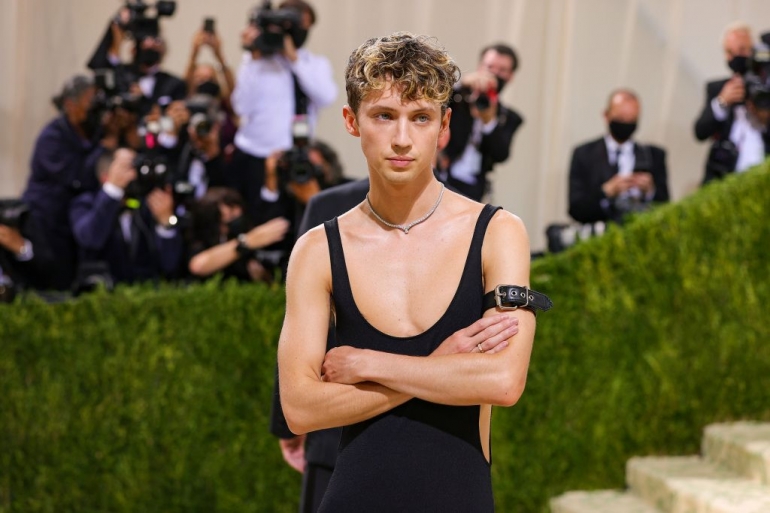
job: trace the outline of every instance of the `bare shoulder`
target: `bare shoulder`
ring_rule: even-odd
[[[491,245],[504,244],[507,246],[514,245],[518,248],[524,249],[529,253],[529,237],[525,226],[523,222],[519,217],[512,213],[501,209],[496,212],[493,216],[488,227],[484,245],[486,247],[488,241]]]
[[[482,264],[485,281],[485,288],[489,290],[497,284],[502,283],[529,285],[530,253],[529,237],[523,221],[517,216],[505,210],[498,210],[494,215],[488,227],[482,248]]]
[[[327,238],[323,224],[308,231],[298,239],[290,255],[287,277],[287,285],[290,286],[298,279],[303,281],[310,280],[318,284],[319,282],[315,280],[320,278],[321,282],[330,283],[331,268]]]

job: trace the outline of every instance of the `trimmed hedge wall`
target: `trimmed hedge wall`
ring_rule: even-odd
[[[770,166],[709,186],[678,204],[665,206],[564,253],[534,262],[532,286],[551,295],[556,309],[540,316],[527,390],[515,408],[495,408],[493,427],[494,483],[498,511],[547,512],[547,499],[566,490],[623,486],[625,459],[638,454],[685,454],[698,452],[703,426],[711,422],[743,418],[770,420],[770,329],[762,308],[770,302],[767,252],[770,247]],[[284,310],[282,289],[211,282],[188,289],[123,289],[111,294],[98,293],[66,304],[48,305],[32,299],[0,308],[0,512],[267,512],[296,511],[301,476],[284,465],[276,441],[268,432],[275,346]]]

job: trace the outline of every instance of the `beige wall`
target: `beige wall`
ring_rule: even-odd
[[[434,35],[445,45],[464,71],[474,69],[479,48],[492,41],[504,41],[515,45],[523,63],[513,85],[504,90],[503,99],[523,114],[526,122],[515,138],[511,160],[496,169],[494,202],[522,216],[531,234],[533,249],[543,248],[545,225],[566,219],[566,183],[571,147],[603,133],[602,111],[608,92],[616,86],[630,86],[640,94],[643,108],[638,139],[667,147],[671,190],[677,200],[696,188],[707,148],[694,142],[691,127],[703,100],[705,81],[726,75],[718,39],[725,24],[740,17],[759,30],[770,30],[770,0],[314,0],[320,22],[310,35],[308,48],[330,57],[341,93],[335,105],[322,113],[318,134],[338,149],[350,176],[365,176],[366,170],[357,142],[343,131],[340,112],[344,101],[342,71],[350,51],[368,37],[403,30]],[[32,145],[41,127],[55,114],[49,100],[69,75],[85,71],[85,62],[106,27],[106,22],[121,4],[120,0],[0,0],[0,181],[0,196],[18,195],[24,188]],[[180,74],[186,62],[192,35],[205,16],[215,15],[230,64],[236,68],[240,58],[238,35],[255,0],[179,0],[177,14],[163,26],[170,45],[165,67]]]

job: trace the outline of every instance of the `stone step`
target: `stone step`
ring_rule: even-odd
[[[632,493],[665,513],[770,513],[770,488],[742,477],[699,457],[637,457],[628,461],[626,469],[626,478]]]
[[[649,505],[637,497],[625,492],[612,490],[603,490],[587,492],[568,492],[550,500],[551,513],[662,513],[661,511]]]
[[[715,424],[706,427],[702,447],[703,456],[709,461],[728,468],[742,476],[766,485],[770,485],[770,423],[748,422],[734,422],[736,423]]]

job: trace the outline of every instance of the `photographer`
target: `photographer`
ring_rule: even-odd
[[[626,89],[620,89],[611,93],[604,115],[608,133],[600,138],[577,147],[573,152],[569,175],[569,215],[579,223],[594,223],[600,221],[621,221],[625,214],[648,209],[652,202],[667,202],[669,198],[665,152],[662,148],[651,145],[643,145],[633,140],[632,136],[637,127],[640,114],[640,103],[635,93]]]
[[[303,47],[309,30],[316,20],[315,12],[309,4],[300,0],[287,0],[276,10],[269,9],[269,3],[252,14],[249,24],[242,34],[242,44],[246,51],[238,75],[235,89],[232,95],[233,109],[240,119],[240,126],[235,137],[235,150],[228,175],[228,184],[243,195],[249,214],[256,219],[264,200],[261,194],[265,179],[265,161],[273,152],[291,149],[299,123],[308,131],[305,137],[312,136],[319,109],[332,103],[338,94],[328,59],[311,53]]]
[[[492,170],[494,165],[506,161],[509,157],[513,136],[523,122],[521,115],[498,102],[503,87],[512,80],[519,63],[517,55],[512,47],[501,43],[483,48],[477,70],[463,75],[455,88],[455,93],[450,101],[452,112],[450,123],[451,138],[442,155],[448,160],[448,174],[443,181],[465,196],[480,201],[489,188],[486,176]]]
[[[101,156],[97,165],[97,173],[102,186],[97,192],[87,192],[77,197],[72,203],[69,214],[69,219],[81,253],[81,263],[106,262],[112,282],[130,283],[154,279],[174,277],[179,269],[183,250],[183,241],[176,224],[173,198],[169,190],[158,188],[142,192],[147,195],[129,199],[127,189],[143,190],[135,165],[136,153],[127,149],[119,149],[114,152],[108,152]]]
[[[235,79],[222,54],[220,37],[213,30],[213,18],[207,18],[204,28],[194,34],[192,48],[185,78],[190,96],[202,94],[212,97],[218,102],[220,111],[219,142],[222,149],[228,154],[232,154],[234,138],[237,128],[236,119],[230,103],[230,96],[235,87]],[[199,64],[198,59],[202,48],[208,46],[218,63],[219,72],[211,64]]]
[[[190,246],[193,255],[188,266],[190,273],[199,277],[206,277],[221,271],[225,277],[235,277],[242,281],[271,281],[273,276],[258,258],[258,251],[284,239],[290,223],[284,218],[274,218],[254,228],[244,211],[243,200],[235,190],[223,187],[213,187],[193,206],[193,227]]]
[[[52,99],[60,114],[43,128],[36,141],[31,160],[31,172],[22,198],[38,222],[41,234],[56,257],[47,287],[60,290],[68,289],[72,282],[76,265],[76,245],[67,219],[71,200],[79,193],[97,190],[99,186],[95,173],[95,162],[105,149],[114,147],[119,136],[119,116],[106,116],[107,130],[102,125],[102,114],[94,105],[95,88],[92,78],[79,75],[67,81],[59,95]]]
[[[732,172],[741,172],[763,161],[766,155],[770,154],[770,138],[768,118],[770,114],[770,86],[767,82],[768,63],[753,58],[754,52],[751,30],[747,24],[733,23],[725,29],[722,41],[726,61],[733,74],[730,78],[709,82],[706,88],[706,103],[694,125],[695,136],[700,141],[711,139],[713,143],[706,162],[703,184]],[[763,36],[766,45],[770,44],[770,33]],[[764,73],[757,74],[763,65]],[[750,69],[757,65],[760,69]]]
[[[17,200],[0,200],[0,302],[11,302],[16,292],[26,289],[47,289],[49,282],[49,274],[54,263],[52,254],[46,244],[38,225],[25,204]]]
[[[187,89],[185,82],[179,78],[160,69],[162,61],[167,49],[165,41],[160,34],[159,17],[164,16],[171,16],[175,9],[175,2],[161,1],[155,4],[156,13],[154,17],[147,16],[146,11],[147,5],[141,2],[127,3],[111,22],[108,30],[88,64],[89,69],[96,70],[114,70],[115,87],[119,93],[130,93],[137,96],[139,101],[138,112],[140,117],[149,113],[153,105],[157,105],[164,109],[173,101],[185,99]],[[129,64],[122,64],[120,54],[122,43],[130,36],[134,42],[131,51],[133,61]]]

